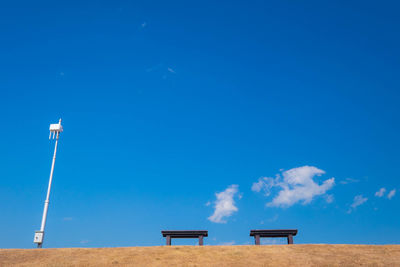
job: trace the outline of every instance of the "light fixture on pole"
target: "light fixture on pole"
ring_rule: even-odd
[[[60,119],[58,124],[50,124],[50,132],[49,139],[56,139],[51,169],[49,182],[48,187],[47,194],[44,206],[43,216],[42,218],[41,227],[39,231],[35,231],[34,239],[34,243],[37,243],[37,248],[41,248],[43,243],[44,237],[44,232],[46,221],[50,194],[53,175],[55,162],[56,158],[56,154],[59,136],[60,134],[63,130],[63,128],[61,124],[61,119]]]

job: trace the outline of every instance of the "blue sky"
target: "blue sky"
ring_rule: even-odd
[[[298,228],[294,243],[394,244],[400,239],[399,190],[400,79],[400,22],[397,1],[257,1],[147,1],[35,2],[0,3],[0,226],[3,231],[0,248],[32,248],[34,231],[39,229],[46,192],[54,142],[48,140],[48,126],[62,118],[64,127],[60,140],[46,229],[45,247],[148,246],[165,244],[160,231],[170,229],[209,229],[205,245],[254,243],[249,236],[250,229]],[[194,244],[195,240],[178,240],[175,244]]]

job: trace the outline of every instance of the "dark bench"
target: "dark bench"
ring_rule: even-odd
[[[297,235],[298,230],[296,229],[281,229],[277,230],[251,230],[250,232],[250,236],[254,236],[256,245],[260,245],[260,238],[263,237],[287,237],[288,244],[293,244],[293,236]]]
[[[161,231],[163,237],[166,237],[166,245],[171,245],[171,239],[174,238],[198,238],[199,240],[199,245],[202,246],[203,244],[203,237],[207,237],[208,235],[208,231],[202,230],[182,230],[178,231]]]

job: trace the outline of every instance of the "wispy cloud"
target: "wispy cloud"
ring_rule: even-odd
[[[273,186],[276,186],[281,178],[279,174],[278,174],[274,177],[276,178],[269,177],[265,177],[259,178],[259,180],[258,181],[253,183],[251,189],[252,191],[257,192],[263,191],[263,192],[265,196],[269,196],[271,194],[271,190]]]
[[[369,199],[365,197],[362,196],[362,195],[359,195],[355,196],[352,204],[351,205],[351,206],[353,209],[361,205],[367,201]]]
[[[74,219],[71,217],[65,217],[61,220],[66,221],[71,221]]]
[[[380,198],[384,196],[387,190],[385,189],[387,188],[380,188],[375,194],[376,197],[380,197]],[[392,189],[387,195],[387,197],[389,200],[393,197],[394,197],[396,193],[396,189]]]
[[[334,200],[334,196],[331,194],[327,194],[326,196],[325,194],[325,199],[327,203],[332,203]]]
[[[266,196],[270,195],[273,188],[279,188],[279,191],[272,201],[266,204],[270,207],[289,207],[299,202],[300,202],[304,205],[309,204],[315,196],[323,195],[334,186],[335,179],[333,177],[324,181],[321,185],[314,181],[314,176],[320,176],[326,172],[313,166],[303,166],[301,167],[295,168],[282,172],[282,176],[278,173],[275,178],[267,177],[260,178],[257,182],[253,183],[252,188],[253,191],[258,192],[263,191]],[[333,196],[328,196],[326,199],[328,203],[333,200]]]
[[[171,73],[176,74],[176,71],[170,67],[168,67],[167,70]]]
[[[386,189],[384,188],[380,188],[375,194],[376,197],[383,197],[386,191]]]
[[[89,240],[82,240],[81,239],[80,244],[86,244],[90,242]]]
[[[351,205],[349,211],[348,209],[348,213],[350,213],[354,210],[359,206],[365,203],[368,199],[369,198],[364,197],[361,195],[356,195],[353,200],[353,203]]]
[[[274,222],[278,220],[279,216],[278,214],[275,214],[273,217],[267,220],[269,222]]]
[[[218,223],[226,223],[226,220],[224,220],[224,217],[228,217],[232,215],[233,213],[238,211],[238,209],[235,205],[234,197],[238,192],[238,185],[230,185],[227,189],[221,192],[215,194],[216,196],[216,200],[214,203],[214,207],[215,209],[213,214],[207,219],[211,221],[211,222]]]
[[[389,199],[390,199],[395,196],[396,192],[396,189],[391,190],[388,194],[387,197]]]
[[[150,67],[145,70],[146,72],[151,73],[153,72],[156,73],[161,76],[162,79],[167,79],[168,77],[172,77],[172,75],[177,75],[176,69],[171,67],[172,66],[166,66],[166,64],[160,63],[156,65]]]
[[[141,25],[141,28],[143,28],[147,27],[147,22],[142,22],[144,23],[141,23],[140,27]]]
[[[279,216],[276,214],[271,218],[270,218],[265,221],[264,220],[259,223],[262,225],[266,223],[264,222],[274,222],[278,220]]]
[[[62,71],[58,72],[56,74],[56,80],[63,80],[65,77],[65,73]]]
[[[347,184],[359,182],[359,180],[351,178],[347,178],[339,182],[341,184]]]
[[[159,64],[152,66],[146,69],[146,72],[151,72],[162,69],[163,65],[164,64],[160,63]]]

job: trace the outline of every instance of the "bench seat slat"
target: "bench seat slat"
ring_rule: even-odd
[[[208,237],[208,231],[204,230],[179,230],[177,231],[173,230],[169,230],[167,231],[161,231],[161,232],[164,238],[165,237],[168,235],[174,238],[192,238],[201,236]]]

